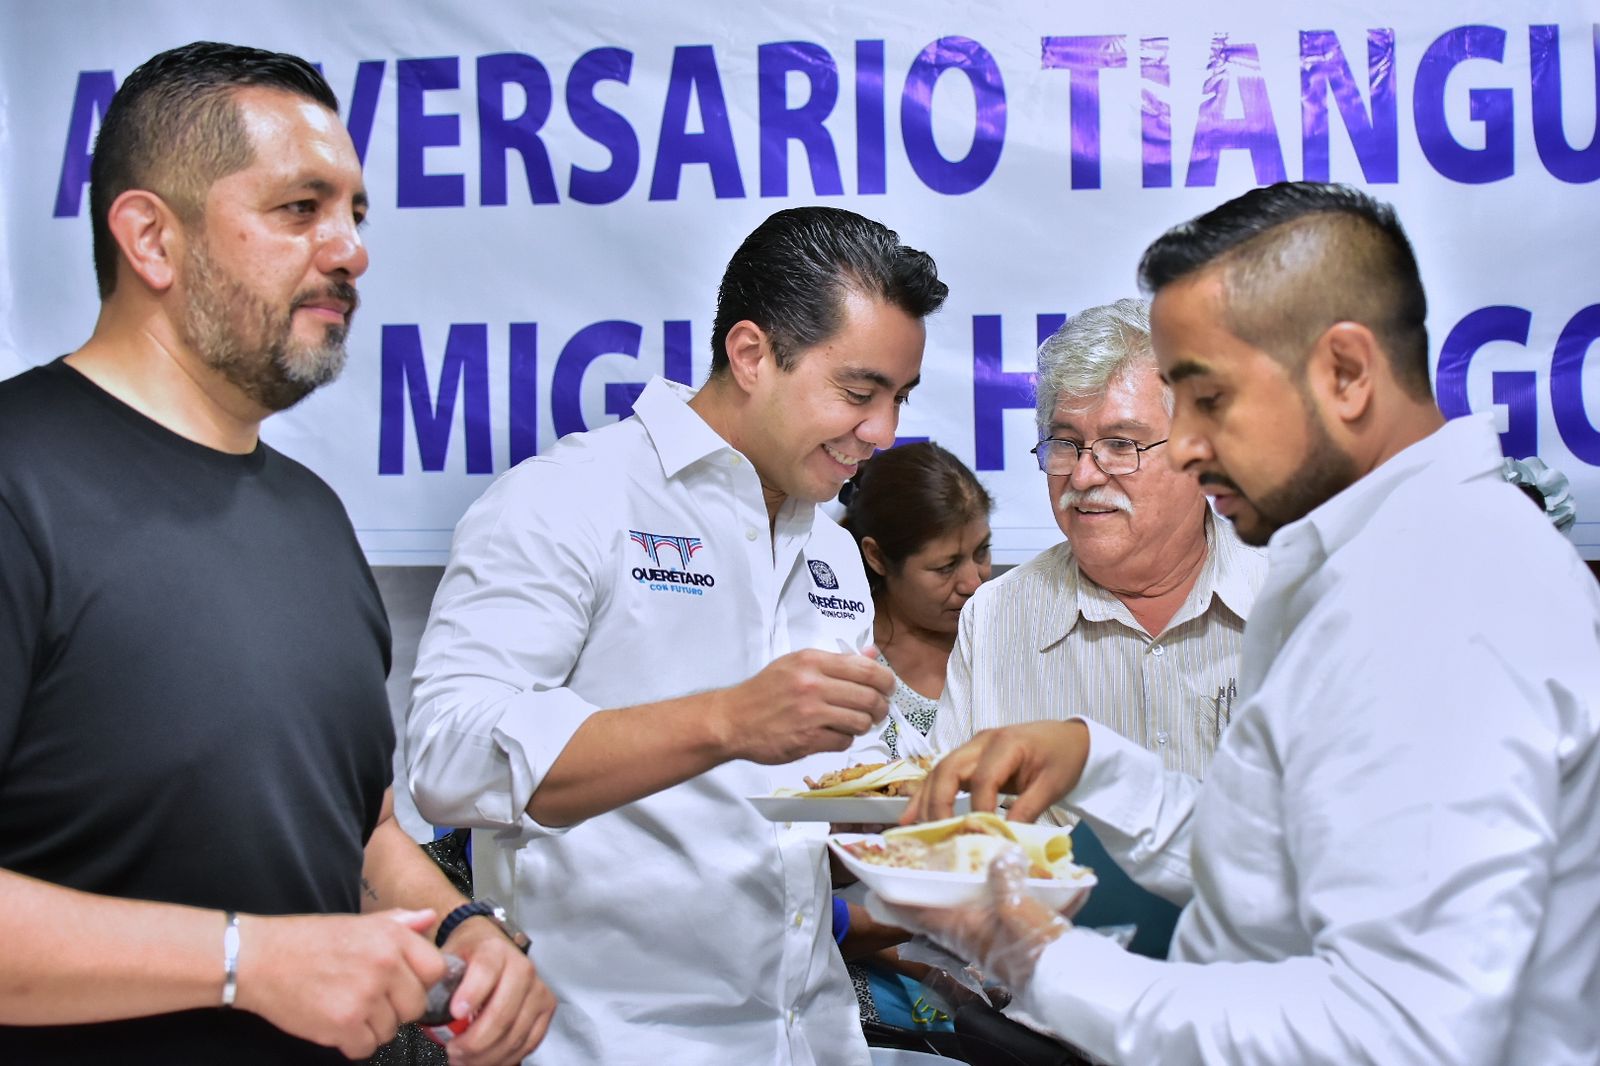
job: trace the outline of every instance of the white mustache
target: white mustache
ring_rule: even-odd
[[[1104,484],[1085,490],[1066,489],[1058,500],[1058,508],[1063,511],[1082,505],[1088,505],[1113,508],[1131,515],[1134,509],[1131,500],[1126,494],[1109,484]]]

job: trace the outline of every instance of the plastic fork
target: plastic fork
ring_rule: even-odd
[[[888,706],[888,717],[895,724],[897,732],[896,749],[900,758],[909,758],[935,755],[931,744],[924,735],[903,716],[891,699]],[[840,652],[847,654],[865,654],[841,638],[835,638]]]

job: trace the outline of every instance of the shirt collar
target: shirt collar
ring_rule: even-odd
[[[1252,568],[1249,563],[1250,554],[1259,551],[1246,546],[1239,538],[1230,521],[1218,518],[1208,504],[1205,518],[1208,558],[1198,584],[1220,600],[1242,620],[1247,620],[1259,590],[1259,579],[1263,568],[1259,566]]]
[[[652,378],[634,404],[634,410],[650,437],[662,466],[663,477],[672,479],[694,464],[724,454],[731,460],[737,456],[742,460],[734,484],[748,486],[764,512],[765,502],[758,476],[752,464],[715,431],[688,403],[697,393],[691,387],[657,376]],[[776,543],[797,550],[805,545],[813,528],[818,508],[790,497],[783,502],[776,517],[774,533]]]
[[[1048,579],[1046,585],[1046,610],[1039,629],[1039,651],[1043,652],[1065,639],[1077,624],[1082,614],[1083,603],[1082,594],[1083,579],[1068,542],[1063,542],[1045,550],[1052,557],[1047,569]]]
[[[1251,549],[1241,542],[1229,523],[1217,518],[1208,506],[1203,520],[1208,555],[1188,600],[1200,605],[1191,615],[1181,608],[1167,628],[1205,614],[1217,599],[1241,619],[1247,619],[1258,592],[1260,566],[1253,569],[1247,564]],[[1048,550],[1060,552],[1059,564],[1053,567],[1049,610],[1041,625],[1041,652],[1065,639],[1081,618],[1090,621],[1118,621],[1138,631],[1138,626],[1130,611],[1116,596],[1084,577],[1071,554],[1069,545],[1064,544]]]
[[[671,479],[691,465],[721,451],[733,451],[732,447],[687,403],[697,392],[688,386],[657,376],[652,378],[634,404],[634,410],[650,437],[660,460],[664,477]]]
[[[1491,413],[1483,413],[1450,420],[1438,429],[1393,456],[1299,520],[1281,528],[1270,538],[1271,555],[1326,559],[1358,535],[1374,512],[1422,470],[1428,468],[1439,483],[1457,484],[1492,473],[1497,475],[1502,459]]]

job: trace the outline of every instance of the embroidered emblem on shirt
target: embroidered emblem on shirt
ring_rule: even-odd
[[[690,560],[705,547],[702,538],[629,530],[629,539],[640,547],[653,565],[649,567],[640,566],[632,568],[630,576],[651,590],[702,596],[706,589],[714,587],[716,581],[711,573],[689,571]],[[677,567],[669,569],[665,568],[666,563],[673,561],[670,553],[664,561],[661,554],[669,548],[677,557]]]
[[[865,610],[864,602],[837,596],[822,597],[814,593],[808,593],[807,598],[820,613],[826,617],[855,621]]]
[[[663,548],[670,548],[676,551],[681,567],[687,567],[691,559],[703,546],[702,538],[695,537],[667,535],[631,530],[629,534],[632,541],[639,544],[654,565],[661,565],[660,552]]]
[[[824,589],[836,590],[840,587],[837,578],[829,565],[825,562],[818,560],[808,560],[807,564],[817,586]]]

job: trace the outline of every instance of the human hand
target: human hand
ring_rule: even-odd
[[[351,1059],[365,1058],[394,1037],[400,1025],[421,1015],[426,1005],[426,989],[445,973],[445,960],[425,935],[437,919],[433,910],[393,910],[365,915],[303,915],[276,917],[241,915],[236,1007],[254,1012],[289,1034],[338,1050]]]
[[[865,655],[809,649],[781,656],[749,680],[721,692],[724,717],[721,732],[728,757],[777,766],[817,752],[846,750],[855,738],[871,730],[887,714],[888,700],[894,689],[894,674],[886,667]]]
[[[1013,821],[1032,821],[1077,785],[1089,752],[1089,730],[1080,719],[1064,721],[1042,721],[980,732],[968,743],[941,758],[912,798],[900,824],[911,824],[951,817],[956,794],[964,788],[970,793],[972,811],[994,811],[1000,791],[1016,794],[1007,816]]]
[[[461,923],[446,941],[445,948],[468,964],[465,972],[451,999],[451,1016],[472,1018],[471,1024],[446,1046],[451,1066],[488,1066],[517,1063],[532,1051],[544,1037],[556,1007],[556,999],[538,975],[531,960],[488,919],[473,918]]]
[[[877,920],[926,935],[962,959],[974,962],[986,973],[999,978],[1011,990],[1020,990],[1031,978],[1038,959],[1048,945],[1072,927],[1067,915],[1074,914],[1087,898],[1087,889],[1078,892],[1060,914],[1043,904],[1026,890],[1029,861],[1021,848],[1008,848],[993,859],[988,870],[988,894],[975,902],[947,909],[888,904],[876,895],[868,896],[867,911]]]

